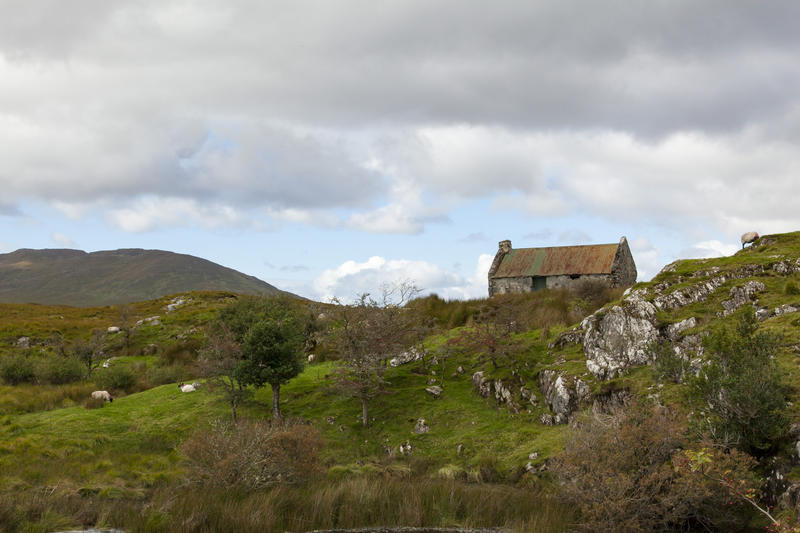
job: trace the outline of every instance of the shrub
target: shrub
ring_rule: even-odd
[[[22,383],[31,383],[35,381],[34,361],[23,353],[17,353],[0,359],[0,374],[5,382],[11,385],[16,385]]]
[[[189,480],[203,485],[248,489],[254,489],[276,484],[304,482],[318,474],[318,455],[321,445],[319,432],[311,426],[294,423],[271,424],[263,421],[243,421],[236,424],[216,420],[210,429],[196,432],[182,445],[189,462]]]
[[[552,469],[562,482],[562,490],[568,502],[572,503],[580,513],[579,531],[673,531],[708,530],[729,531],[741,528],[747,521],[750,510],[744,502],[732,503],[727,489],[715,481],[697,475],[688,469],[674,468],[672,457],[681,457],[680,448],[683,444],[683,429],[676,414],[664,408],[653,409],[640,403],[609,417],[599,415],[586,419],[571,433],[564,451]],[[749,476],[753,461],[742,453],[732,453],[721,465],[735,477]]]
[[[99,388],[107,390],[129,390],[137,383],[137,377],[133,370],[128,367],[120,365],[116,365],[108,368],[104,368],[96,373],[94,379],[95,383]]]
[[[690,368],[689,362],[682,356],[676,353],[671,345],[667,342],[655,342],[648,347],[649,358],[652,360],[652,369],[655,376],[658,381],[669,381],[675,383],[680,383]]]
[[[35,372],[40,382],[57,385],[71,383],[79,381],[84,377],[84,367],[77,359],[69,357],[60,356],[55,356],[41,358],[35,366]]]
[[[705,344],[710,357],[709,363],[702,368],[699,375],[690,379],[690,397],[699,415],[694,418],[694,426],[697,431],[707,434],[716,442],[727,447],[734,446],[748,453],[762,453],[772,447],[775,441],[784,434],[788,423],[785,413],[786,401],[780,374],[775,358],[781,338],[774,333],[758,332],[758,325],[753,309],[748,307],[738,315],[735,329],[724,328],[708,337]]]
[[[148,369],[146,374],[148,382],[153,386],[162,385],[172,383],[178,383],[187,373],[186,367],[175,365],[169,366],[155,366]]]
[[[785,295],[796,295],[800,294],[800,289],[795,282],[790,280],[791,281],[787,281],[784,287],[784,291]]]
[[[176,343],[166,347],[160,357],[162,364],[168,366],[177,364],[188,365],[192,363],[197,359],[199,351],[201,347],[200,341],[193,339],[188,339]]]

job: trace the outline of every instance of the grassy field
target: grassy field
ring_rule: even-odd
[[[130,305],[135,320],[159,315],[160,324],[138,326],[127,351],[121,338],[108,335],[106,350],[114,365],[130,369],[138,378],[133,386],[113,392],[117,400],[98,409],[85,401],[95,386],[92,380],[59,385],[36,384],[0,385],[0,531],[45,531],[84,525],[118,526],[131,531],[304,531],[316,528],[392,524],[440,526],[503,526],[515,531],[562,531],[568,529],[575,512],[555,499],[546,463],[563,448],[568,426],[544,426],[538,421],[547,410],[537,385],[540,370],[552,369],[584,379],[595,392],[624,388],[640,398],[657,392],[663,402],[681,406],[683,385],[657,382],[650,367],[641,367],[603,383],[588,374],[580,345],[548,350],[556,336],[593,308],[588,298],[539,294],[511,304],[526,308],[527,330],[514,336],[518,345],[512,359],[496,368],[476,353],[465,350],[451,352],[443,374],[441,364],[420,361],[387,370],[385,391],[370,401],[370,427],[362,426],[359,400],[346,395],[337,385],[335,360],[313,363],[280,390],[283,415],[314,426],[322,438],[318,478],[307,484],[275,487],[248,492],[202,488],[189,484],[183,443],[191,436],[208,432],[216,420],[231,418],[224,396],[205,383],[196,393],[181,394],[176,382],[199,378],[193,361],[204,338],[204,327],[235,295],[209,292],[181,295],[187,302],[170,313],[165,309],[173,297]],[[68,342],[119,323],[121,311],[117,306],[90,309],[5,304],[0,305],[0,359],[22,351],[33,358],[55,353],[54,335]],[[641,288],[671,283],[666,292],[683,289],[722,272],[800,258],[800,233],[766,237],[761,246],[721,259],[683,261]],[[699,322],[690,334],[731,325],[731,319],[716,316],[732,288],[754,278],[766,284],[758,305],[771,308],[800,302],[800,274],[781,274],[769,269],[754,276],[727,281],[703,301],[658,315],[664,325],[694,316]],[[791,404],[787,411],[794,422],[800,419],[800,320],[796,312],[762,321],[761,327],[784,335],[779,361]],[[446,302],[431,296],[413,304],[441,325],[425,343],[432,351],[470,327],[485,302]],[[512,384],[518,409],[477,394],[470,379],[477,370]],[[239,409],[244,419],[269,419],[272,399],[269,387],[260,389]],[[534,393],[536,406],[519,401],[521,385]],[[424,390],[434,381],[445,389],[438,400]],[[30,337],[31,348],[22,349],[14,345],[22,336]],[[419,435],[413,428],[421,418],[430,430]],[[400,454],[400,444],[411,444],[411,454]],[[781,453],[788,453],[793,443],[787,441]]]

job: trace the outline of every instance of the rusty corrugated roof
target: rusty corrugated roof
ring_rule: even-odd
[[[509,277],[595,274],[610,274],[614,257],[618,248],[618,244],[591,245],[513,249],[505,255],[498,269],[493,277]]]

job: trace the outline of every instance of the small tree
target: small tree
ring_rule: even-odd
[[[724,328],[708,337],[705,344],[710,357],[709,363],[702,368],[698,376],[690,380],[690,396],[701,416],[695,418],[696,429],[709,434],[713,440],[726,446],[734,446],[748,453],[763,452],[770,448],[776,439],[784,434],[787,426],[785,393],[775,358],[780,342],[780,335],[758,331],[758,324],[753,310],[749,307],[739,314],[735,329]]]
[[[242,363],[241,346],[235,340],[232,332],[222,322],[213,326],[208,337],[208,343],[201,352],[201,367],[204,374],[210,377],[210,386],[223,389],[231,408],[233,422],[237,423],[237,409],[240,403],[250,395],[250,391],[244,387],[239,377],[239,368]]]
[[[521,327],[512,302],[496,298],[490,300],[482,307],[474,318],[472,327],[464,328],[453,343],[464,349],[479,353],[482,358],[488,358],[494,368],[498,368],[500,362],[507,362],[519,347],[519,343],[513,338],[513,334],[519,332]]]
[[[244,383],[259,386],[270,384],[273,392],[272,414],[275,419],[281,419],[280,404],[280,386],[298,375],[303,370],[303,349],[304,341],[302,327],[289,308],[277,305],[269,311],[269,315],[252,325],[245,337],[242,346],[242,354],[244,359],[237,369],[237,376]]]
[[[125,304],[118,307],[118,316],[120,332],[122,333],[126,355],[130,355],[130,346],[133,335],[135,331],[134,309],[129,305]]]
[[[413,344],[415,327],[411,311],[404,309],[405,304],[421,291],[409,280],[392,285],[383,286],[381,301],[373,300],[368,293],[360,295],[355,304],[343,305],[336,298],[335,320],[337,326],[332,333],[336,345],[344,363],[340,385],[360,400],[362,408],[362,422],[365,427],[369,425],[368,402],[383,389],[386,363],[390,358]]]
[[[102,360],[104,356],[103,349],[107,335],[101,330],[97,329],[92,331],[92,335],[89,340],[77,339],[73,342],[69,351],[71,355],[77,359],[86,369],[86,380],[91,376],[92,372],[102,364]]]

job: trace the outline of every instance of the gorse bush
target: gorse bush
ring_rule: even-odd
[[[301,483],[313,478],[319,471],[319,453],[321,442],[318,430],[310,426],[291,422],[270,424],[264,421],[242,421],[236,424],[217,420],[209,429],[196,432],[181,447],[188,460],[190,481],[203,485],[245,489],[249,490],[284,483]]]
[[[107,390],[130,390],[137,384],[137,376],[131,368],[123,365],[114,365],[107,368],[103,368],[96,372],[93,379],[99,388]]]
[[[709,436],[716,442],[726,447],[734,446],[747,453],[763,453],[774,445],[775,441],[785,433],[787,426],[785,391],[775,357],[780,343],[780,335],[758,331],[758,325],[753,309],[749,307],[738,314],[735,328],[724,328],[708,337],[705,344],[709,359],[709,363],[703,366],[698,376],[689,381],[690,390],[689,394],[698,414],[693,419],[693,425],[696,431]]]
[[[79,381],[84,378],[85,370],[82,364],[74,358],[56,355],[42,358],[35,364],[35,371],[39,382],[57,385],[71,383]]]
[[[35,381],[36,377],[33,359],[22,353],[11,354],[0,359],[0,375],[7,384],[14,385],[22,383],[31,383]]]

